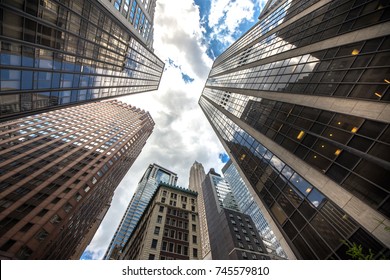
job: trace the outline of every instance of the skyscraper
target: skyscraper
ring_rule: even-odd
[[[224,179],[211,168],[202,183],[202,187],[208,228],[209,236],[212,258],[216,260],[252,259],[257,260],[270,259],[263,243],[250,216],[242,213],[239,208],[234,196],[231,191],[228,182]]]
[[[276,255],[282,258],[287,258],[287,256],[277,239],[270,226],[256,202],[254,200],[246,185],[238,171],[235,167],[231,160],[229,160],[222,169],[223,176],[228,183],[233,194],[237,201],[238,205],[243,213],[249,215],[252,219],[266,247],[272,251],[269,253],[276,254]],[[294,254],[291,253],[290,258],[294,258]]]
[[[63,1],[50,0],[42,1],[7,0],[0,3],[1,27],[0,36],[1,42],[0,63],[1,67],[0,84],[0,120],[7,120],[60,108],[142,92],[154,90],[158,88],[164,64],[152,51],[153,18],[154,14],[155,0],[147,1],[131,1],[85,0],[71,1],[67,0]]]
[[[201,259],[212,259],[208,231],[206,216],[204,201],[202,187],[202,183],[205,178],[205,172],[202,164],[195,161],[190,170],[189,183],[189,189],[194,191],[198,193],[197,205],[199,217],[200,234],[201,244]]]
[[[199,236],[200,232],[197,208],[197,193],[193,191],[164,183],[159,184],[123,249],[120,259],[143,260],[192,260],[200,259],[200,240]]]
[[[92,103],[39,114],[1,123],[0,129],[0,244],[0,258],[23,259],[62,259],[77,258],[89,242],[109,207],[114,191],[139,154],[153,130],[154,122],[147,112],[118,101]]]
[[[244,175],[243,180],[254,190],[256,202],[267,210],[264,214],[268,220],[273,219],[277,226],[274,230],[283,248],[292,250],[298,259],[349,259],[347,242],[361,245],[365,255],[371,250],[377,259],[389,254],[390,238],[385,226],[390,226],[390,193],[388,182],[390,166],[389,128],[390,116],[388,103],[389,75],[390,71],[388,55],[390,48],[389,1],[270,1],[260,17],[259,22],[215,60],[199,102],[205,114],[234,163]]]
[[[114,258],[111,254],[116,253],[113,255],[117,256],[117,251],[121,251],[135,227],[156,190],[160,182],[166,183],[172,185],[176,185],[177,179],[178,179],[176,174],[156,164],[150,164],[142,177],[134,194],[129,204],[113,237],[105,254],[104,259],[110,259]]]

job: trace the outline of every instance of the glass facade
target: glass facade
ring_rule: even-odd
[[[0,5],[0,18],[2,27],[0,35],[1,46],[0,61],[0,119],[10,119],[56,108],[120,96],[157,89],[162,73],[164,63],[153,54],[150,47],[148,47],[110,12],[96,1],[27,1],[19,0],[17,1],[2,1]]]
[[[242,212],[238,205],[228,182],[224,179],[211,168],[202,183],[202,188],[204,199],[209,236],[211,252],[213,260],[252,259],[265,260],[270,259],[260,236],[250,216]]]
[[[69,259],[78,251],[85,249],[77,247],[86,235],[91,236],[92,225],[104,215],[108,208],[115,189],[139,154],[153,130],[154,122],[147,112],[118,101],[110,101],[87,104],[36,115],[2,123],[0,130],[0,254],[4,258],[19,259]]]
[[[139,183],[137,188],[131,200],[113,237],[103,259],[107,260],[116,258],[116,251],[121,251],[131,235],[140,218],[155,192],[160,182],[172,185],[176,185],[177,179],[178,179],[176,174],[156,164],[154,164],[149,166]]]
[[[246,185],[231,160],[229,160],[227,164],[223,167],[222,172],[224,177],[229,184],[232,192],[237,201],[238,205],[243,213],[251,217],[260,235],[265,243],[271,243],[270,249],[280,257],[287,258],[287,256],[284,251],[273,232],[264,216],[256,202],[255,202]]]
[[[291,167],[287,165],[248,133],[242,129],[206,99],[202,97],[200,101],[200,105],[220,137],[229,149],[231,156],[235,158],[243,172],[277,224],[282,226],[282,231],[292,242],[295,247],[295,252],[299,258],[308,259],[342,259],[348,257],[345,253],[347,249],[341,240],[356,242],[357,234],[361,237],[360,242],[366,248],[370,248],[378,258],[390,253],[388,249],[363,228],[346,213],[330,200],[321,192],[306,180]],[[320,219],[321,227],[316,229],[316,219]],[[309,233],[302,237],[304,227]],[[311,241],[304,238],[306,236],[311,237]]]
[[[335,1],[287,1],[270,1],[261,15],[257,24],[215,60],[201,97],[199,103],[229,153],[246,177],[273,219],[297,258],[318,259],[340,259],[351,258],[346,253],[346,248],[340,240],[345,240],[361,244],[367,254],[370,248],[378,259],[387,254],[390,243],[383,225],[389,225],[390,209],[390,191],[386,179],[389,175],[390,163],[389,115],[387,110],[390,66],[387,57],[390,48],[389,19],[390,6],[388,1],[339,0]]]
[[[134,27],[145,40],[148,46],[152,46],[153,40],[153,26],[152,26],[156,4],[156,0],[109,0],[116,10],[120,12],[124,19]]]

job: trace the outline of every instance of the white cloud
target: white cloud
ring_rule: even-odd
[[[209,26],[213,31],[212,36],[225,45],[229,45],[235,41],[233,35],[237,32],[239,32],[239,27],[245,20],[250,21],[254,20],[253,16],[254,16],[256,5],[257,4],[250,0],[239,0],[234,1],[230,0],[212,0],[210,12],[208,18]]]

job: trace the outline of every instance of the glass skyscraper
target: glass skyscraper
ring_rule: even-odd
[[[0,21],[2,27],[0,33],[0,72],[0,120],[6,120],[79,104],[142,92],[157,90],[165,63],[152,53],[152,36],[155,1],[127,1],[92,0],[64,1],[48,0],[42,1],[7,0],[0,2]]]
[[[390,191],[388,182],[390,166],[390,114],[389,99],[390,3],[386,1],[337,0],[333,1],[285,1],[270,1],[254,26],[215,60],[199,102],[202,109],[234,163],[245,177],[256,195],[255,200],[267,210],[264,214],[268,220],[272,218],[277,226],[274,230],[284,250],[291,250],[298,259],[346,259],[352,257],[347,254],[348,247],[345,243],[362,245],[364,255],[373,252],[375,259],[389,255],[390,239],[386,226],[390,226]]]
[[[232,192],[237,201],[238,205],[243,213],[249,215],[252,219],[262,238],[267,248],[273,251],[270,252],[277,255],[282,258],[287,258],[286,254],[278,241],[269,224],[262,213],[262,212],[250,193],[246,184],[235,167],[230,159],[222,169],[222,172],[225,179],[229,184]],[[268,247],[267,245],[271,245]]]
[[[150,164],[142,177],[134,194],[126,210],[104,256],[104,259],[116,259],[123,247],[126,243],[148,204],[150,200],[157,188],[159,183],[162,182],[171,185],[176,185],[177,179],[178,179],[176,174],[156,164]]]
[[[136,159],[153,130],[154,123],[148,112],[118,101],[91,103],[35,115],[1,123],[0,128],[0,259],[78,259],[92,238],[109,207],[116,188]]]
[[[212,168],[208,173],[202,183],[202,189],[207,221],[212,260],[233,260],[235,259],[244,260],[248,259],[259,260],[269,259],[268,253],[256,228],[250,216],[246,214],[242,213],[231,190],[229,183]]]

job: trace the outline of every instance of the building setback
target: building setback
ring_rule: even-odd
[[[0,130],[0,258],[19,259],[61,259],[78,258],[90,241],[109,207],[114,191],[141,151],[153,129],[154,123],[148,112],[118,101],[109,101],[86,104],[31,116],[1,123]]]
[[[231,190],[236,200],[241,211],[245,214],[249,215],[252,219],[270,255],[277,255],[276,258],[287,258],[287,256],[277,239],[270,226],[259,207],[255,201],[244,181],[238,171],[235,167],[231,160],[229,160],[222,169],[222,173],[225,179],[229,184]]]
[[[190,170],[189,183],[189,189],[194,191],[198,193],[198,198],[197,200],[199,216],[200,235],[201,241],[201,259],[212,259],[209,238],[205,208],[202,187],[202,183],[204,180],[206,175],[202,164],[195,161]]]
[[[259,234],[250,216],[241,212],[227,182],[211,168],[202,184],[203,195],[206,213],[209,236],[212,258],[215,260],[243,260],[247,259],[254,260],[263,260],[270,259]]]
[[[388,1],[286,1],[269,1],[255,25],[215,60],[202,94],[199,103],[206,116],[247,185],[252,188],[257,203],[266,210],[264,214],[267,220],[273,220],[276,225],[274,232],[288,255],[292,253],[299,259],[348,259],[346,242],[362,245],[364,255],[371,250],[376,258],[389,257],[390,236],[385,227],[390,225],[390,191],[388,182],[390,166],[390,136],[389,78],[390,24],[389,20],[390,6]]]
[[[125,260],[192,260],[200,259],[200,233],[198,212],[197,205],[197,193],[190,190],[163,183],[160,183],[143,214],[133,231],[128,241],[125,245],[120,259]]]
[[[161,182],[175,186],[178,178],[176,174],[163,167],[156,164],[151,164],[146,170],[138,185],[138,186],[127,208],[115,233],[105,254],[104,259],[108,260],[111,259],[117,259],[124,245],[128,240],[153,195]]]
[[[0,63],[1,67],[0,88],[0,121],[12,119],[37,113],[141,92],[152,91],[158,88],[164,64],[152,51],[153,34],[153,21],[155,1],[130,1],[118,1],[98,0],[58,1],[54,0],[40,1],[18,1],[2,1],[0,5],[1,30],[0,35],[1,44]]]

